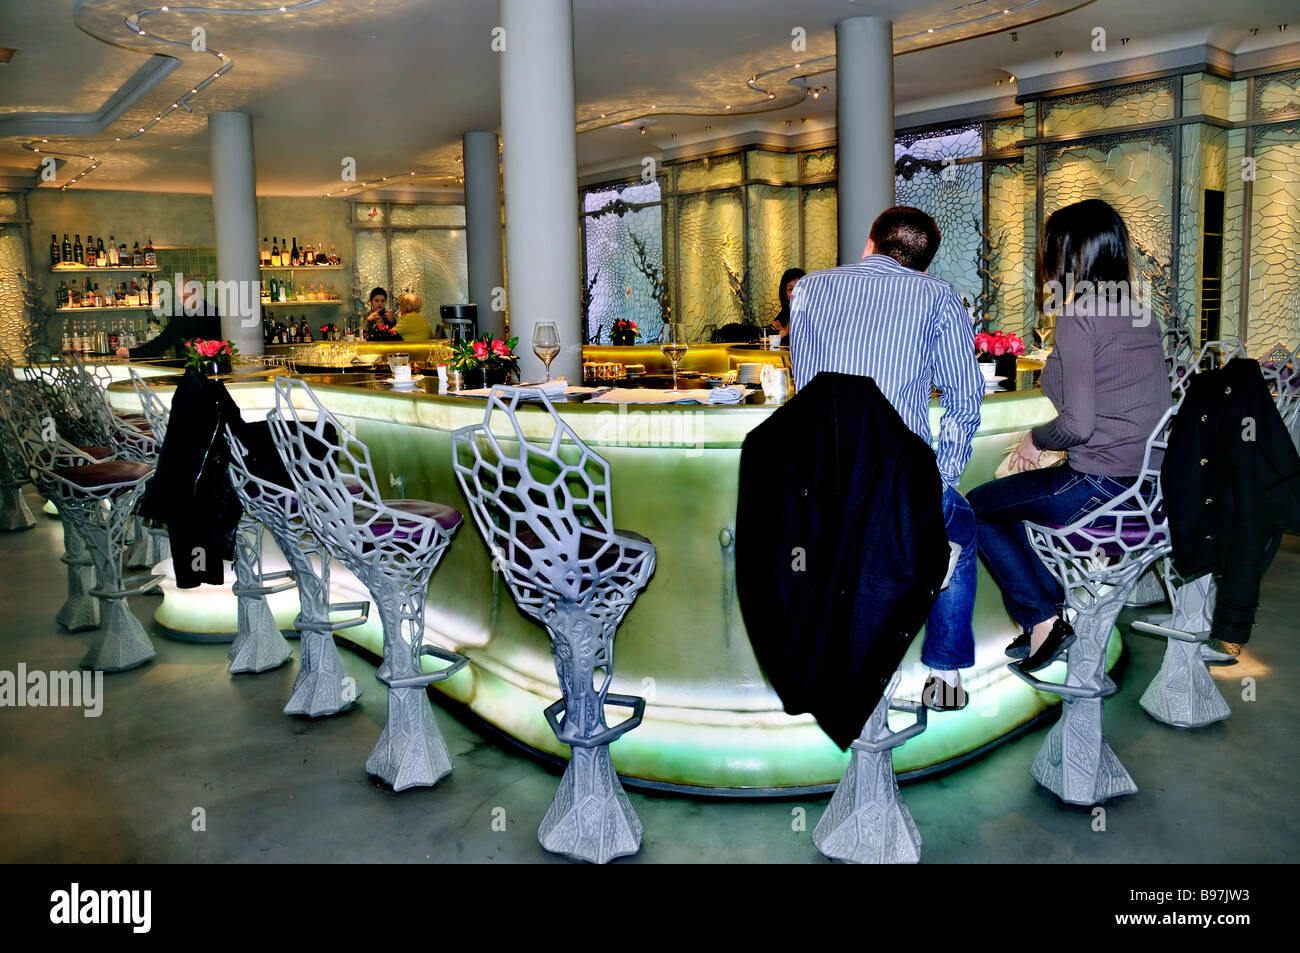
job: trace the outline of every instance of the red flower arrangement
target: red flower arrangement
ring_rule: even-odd
[[[615,333],[622,333],[629,332],[633,334],[639,333],[638,325],[634,322],[628,319],[618,319],[611,323],[611,331]]]
[[[208,370],[216,365],[228,371],[234,355],[239,352],[229,341],[194,339],[186,343],[187,360],[185,365],[200,371]]]
[[[1000,356],[1008,354],[1019,355],[1024,353],[1024,346],[1023,339],[1017,335],[999,331],[991,333],[983,332],[975,335],[974,342],[977,351],[987,355]]]

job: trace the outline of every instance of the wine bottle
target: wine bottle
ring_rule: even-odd
[[[114,235],[110,234],[108,246],[108,263],[109,267],[119,267],[121,263],[118,249]]]
[[[264,235],[259,252],[259,263],[261,267],[269,267],[271,263],[271,254],[270,247]]]
[[[293,239],[290,261],[291,267],[298,267],[300,264],[300,254],[295,235]]]
[[[80,235],[77,233],[75,242],[72,249],[73,261],[78,264],[84,264],[83,249],[80,239]]]
[[[61,248],[61,258],[62,262],[69,262],[73,261],[73,247],[68,238],[68,233],[65,232]]]
[[[136,268],[143,267],[143,254],[140,248],[138,240],[133,244],[132,257],[132,267]]]
[[[282,256],[277,238],[273,238],[273,242],[271,258],[271,267],[282,267]]]
[[[58,245],[56,234],[52,233],[51,238],[50,253],[52,266],[60,264],[61,260],[60,246]]]
[[[156,253],[151,241],[151,237],[147,233],[143,254],[144,261],[143,262],[144,267],[153,268],[157,267],[157,262]]]
[[[97,239],[96,258],[96,267],[104,268],[108,266],[108,257],[102,236]]]

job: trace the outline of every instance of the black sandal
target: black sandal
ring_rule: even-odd
[[[1021,672],[1030,673],[1043,669],[1056,660],[1075,640],[1074,629],[1063,619],[1058,619],[1037,652],[1033,652],[1017,665]]]

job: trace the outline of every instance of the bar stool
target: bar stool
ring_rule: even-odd
[[[1132,622],[1132,629],[1166,638],[1167,646],[1160,668],[1140,699],[1140,706],[1160,722],[1179,727],[1199,727],[1226,719],[1232,713],[1209,672],[1204,650],[1212,633],[1215,590],[1213,575],[1208,573],[1191,580],[1182,580],[1174,570],[1172,560],[1166,556],[1161,562],[1161,570],[1169,584],[1172,613]]]
[[[1039,783],[1068,803],[1092,805],[1115,796],[1137,792],[1136,785],[1103,736],[1103,699],[1118,689],[1105,670],[1106,650],[1114,622],[1136,580],[1171,550],[1168,529],[1161,507],[1163,499],[1159,467],[1152,464],[1152,453],[1167,448],[1168,431],[1175,411],[1173,407],[1164,414],[1147,441],[1140,476],[1129,489],[1069,525],[1024,523],[1029,541],[1042,563],[1064,588],[1067,609],[1072,610],[1076,640],[1069,649],[1065,683],[1045,682],[1011,664],[1010,670],[1038,691],[1062,695],[1063,711],[1034,760],[1030,773]]]
[[[362,692],[348,677],[332,633],[362,624],[368,619],[369,601],[329,604],[329,554],[308,524],[293,490],[254,473],[248,449],[228,427],[226,433],[230,454],[229,475],[245,511],[245,518],[256,521],[257,576],[250,569],[239,584],[247,581],[249,590],[263,589],[260,598],[264,605],[266,593],[289,587],[283,584],[266,587],[275,577],[260,575],[261,526],[265,524],[292,568],[286,576],[298,587],[300,611],[294,623],[300,637],[300,666],[285,713],[315,718],[335,714],[352,706]],[[268,624],[263,616],[254,629],[251,622],[261,609],[249,609],[251,639],[259,639],[271,647],[280,633],[272,618]],[[354,618],[333,622],[330,613],[357,612]],[[241,604],[259,598],[251,594],[241,597]],[[265,649],[267,658],[277,654],[272,649]],[[312,558],[318,558],[321,567],[317,571]],[[247,540],[249,552],[253,552],[253,540]],[[247,531],[241,519],[240,534]]]
[[[1278,410],[1296,448],[1300,453],[1300,346],[1289,352],[1284,345],[1279,344],[1273,348],[1260,364],[1262,374],[1275,401]]]
[[[36,521],[21,491],[27,481],[20,478],[21,466],[14,466],[14,461],[7,449],[0,446],[0,531],[12,532],[30,529],[36,525]]]
[[[382,500],[377,486],[367,447],[343,428],[304,381],[280,377],[275,382],[275,409],[268,414],[272,437],[294,485],[300,509],[313,532],[367,588],[381,615],[384,639],[383,658],[376,677],[388,687],[388,718],[380,738],[366,763],[367,771],[400,791],[411,786],[433,786],[452,769],[450,757],[436,722],[426,686],[452,676],[468,663],[467,657],[424,643],[424,605],[431,576],[463,519],[453,508],[424,500]],[[449,662],[450,666],[430,674],[423,673],[422,661],[427,655]],[[294,401],[301,401],[315,417],[304,421]]]
[[[99,586],[88,593],[99,601],[101,625],[96,641],[81,662],[81,667],[106,671],[121,671],[139,666],[153,657],[155,650],[141,623],[130,610],[126,598],[158,584],[155,578],[143,587],[124,588],[122,578],[122,560],[128,523],[153,468],[141,462],[118,459],[98,459],[66,443],[45,426],[42,418],[28,411],[21,401],[0,400],[0,415],[8,441],[21,447],[34,485],[58,507],[62,519],[85,542],[95,566]]]
[[[892,750],[921,733],[927,728],[927,710],[921,702],[892,700],[902,677],[897,671],[857,740],[851,744],[852,758],[826,809],[813,832],[813,841],[820,852],[829,858],[854,863],[916,863],[920,861],[921,835],[900,793],[893,764]],[[891,732],[886,721],[890,710],[916,714],[916,721],[901,731]]]
[[[641,722],[645,698],[611,693],[613,644],[617,628],[654,571],[657,550],[645,536],[613,528],[609,464],[582,442],[539,389],[500,387],[488,399],[483,423],[452,432],[453,466],[476,523],[520,610],[543,624],[550,639],[563,698],[543,711],[558,740],[571,747],[571,757],[558,791],[539,828],[539,841],[547,850],[598,864],[638,851],[643,828],[614,771],[608,745]],[[529,441],[516,414],[521,400],[538,399],[551,420],[544,422],[550,436],[545,445]],[[610,728],[604,720],[607,704],[633,709],[630,718]],[[493,432],[494,416],[505,437]]]

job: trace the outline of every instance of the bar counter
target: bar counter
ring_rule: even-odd
[[[610,462],[615,525],[647,535],[658,548],[657,571],[618,631],[612,691],[646,696],[645,721],[611,748],[617,771],[631,783],[714,794],[746,795],[827,790],[841,778],[848,757],[825,736],[810,716],[788,716],[754,659],[736,599],[732,537],[742,441],[747,433],[773,411],[761,401],[738,406],[561,404],[561,413],[581,438]],[[491,567],[485,544],[468,517],[430,584],[425,638],[468,656],[473,664],[435,687],[529,748],[556,757],[566,756],[541,714],[560,694],[545,629],[522,615]],[[436,381],[425,380],[408,392],[397,392],[371,375],[306,375],[321,399],[369,446],[381,492],[387,497],[430,498],[469,512],[451,469],[450,431],[483,421],[484,400],[436,393]],[[975,615],[976,667],[963,673],[972,703],[960,713],[931,713],[928,730],[894,753],[898,773],[925,772],[971,755],[1057,704],[1059,698],[1034,691],[1007,670],[1003,649],[1016,633],[992,581],[981,566]],[[1052,407],[1037,389],[987,396],[963,490],[989,479],[1015,434],[1050,418]],[[200,638],[229,639],[235,630],[235,602],[227,586],[180,591],[168,582],[156,619],[166,629]],[[260,419],[274,403],[273,386],[263,379],[227,386],[248,420]],[[924,678],[918,636],[905,658],[899,697],[918,698]],[[366,593],[347,571],[335,567],[335,600],[365,599]],[[382,634],[376,620],[345,634],[378,657]],[[289,630],[298,607],[293,591],[272,597],[271,605],[282,628]],[[122,410],[139,407],[128,382],[109,387],[109,401]],[[521,412],[526,430],[542,435],[545,413],[537,406]],[[267,570],[284,568],[270,536],[266,536]],[[1122,644],[1117,636],[1110,641],[1108,667],[1118,659]],[[1044,675],[1060,680],[1065,664],[1057,662]],[[371,701],[384,690],[374,683],[363,690]],[[931,428],[938,428],[938,402],[931,409]],[[156,388],[170,402],[170,388],[164,380]]]

